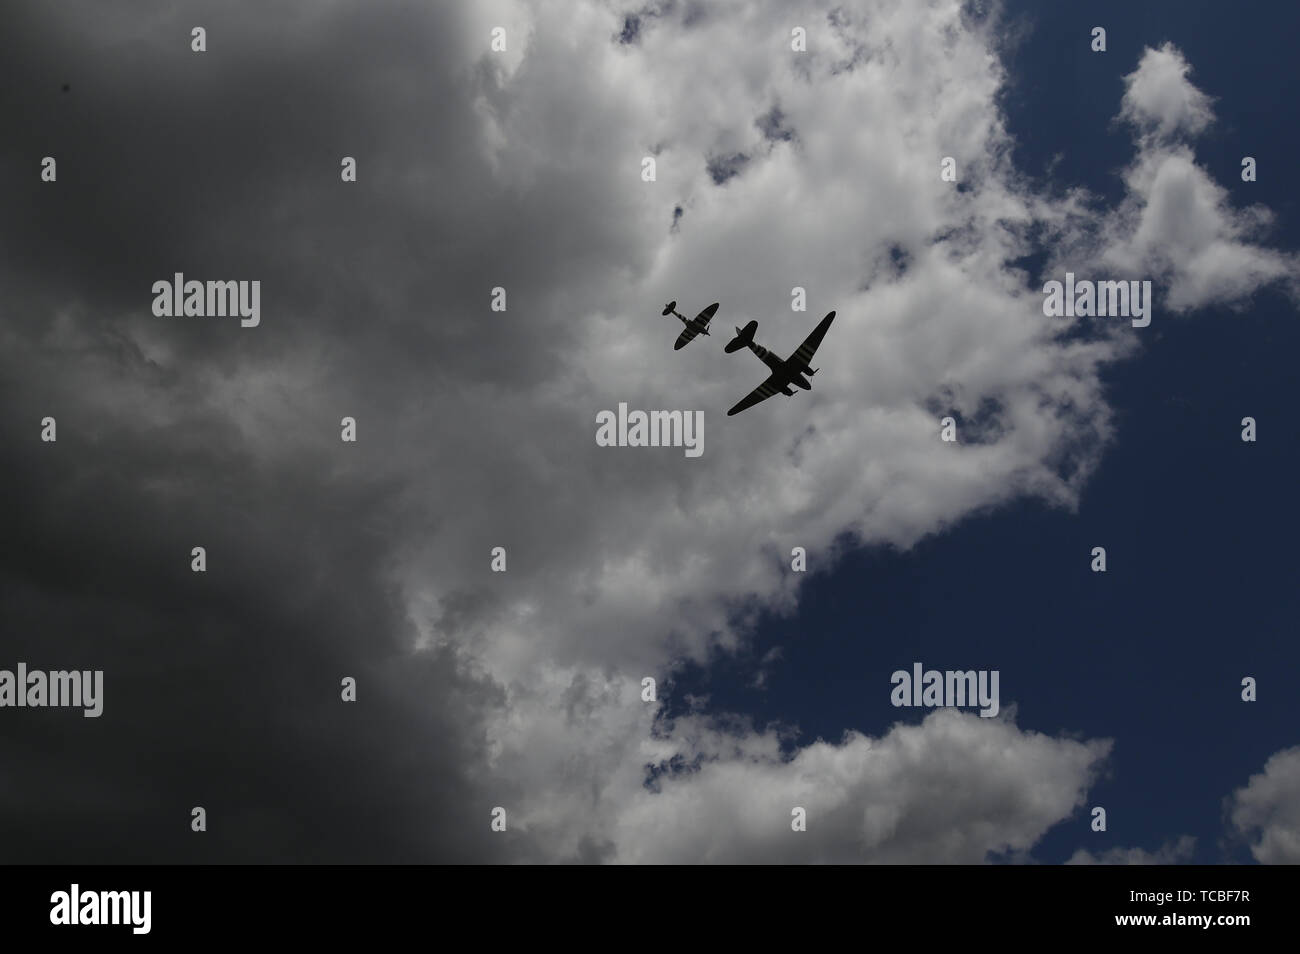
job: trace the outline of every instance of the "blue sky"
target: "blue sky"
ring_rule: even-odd
[[[1165,312],[1140,331],[1143,352],[1105,372],[1106,396],[1118,412],[1116,436],[1073,513],[1025,500],[965,519],[904,553],[890,547],[861,547],[828,571],[811,574],[792,617],[765,616],[751,654],[684,671],[678,689],[709,696],[710,706],[800,728],[797,743],[839,739],[848,728],[879,734],[896,721],[919,722],[927,710],[894,709],[889,703],[889,675],[918,661],[937,669],[999,668],[1003,705],[1015,702],[1021,728],[1116,740],[1107,775],[1092,788],[1086,804],[1108,809],[1108,831],[1091,832],[1086,810],[1055,826],[1030,853],[1040,863],[1062,863],[1080,847],[1095,853],[1119,846],[1155,850],[1185,834],[1197,837],[1193,863],[1250,862],[1249,850],[1225,834],[1223,801],[1277,751],[1300,743],[1300,646],[1292,633],[1300,602],[1294,546],[1300,527],[1294,484],[1300,432],[1292,411],[1300,333],[1293,304],[1277,291],[1263,291],[1243,311],[1211,306],[1178,317]],[[1295,6],[1255,4],[1231,12],[1207,3],[1025,4],[1008,8],[1029,29],[1006,62],[1011,78],[1005,105],[1018,168],[1058,188],[1081,185],[1116,202],[1123,189],[1117,172],[1132,156],[1132,140],[1110,121],[1141,48],[1171,41],[1187,55],[1196,85],[1214,97],[1218,124],[1196,145],[1196,155],[1241,206],[1259,201],[1276,211],[1275,248],[1300,248],[1300,221],[1292,165],[1300,150],[1300,130],[1290,121],[1300,84],[1288,64],[1300,12]],[[1240,182],[1240,158],[1254,155],[1262,172],[1255,183]],[[1107,28],[1108,52],[1092,53],[1086,40],[1095,25]],[[1242,417],[1255,416],[1261,437],[1253,445],[1240,440]],[[1259,701],[1242,703],[1240,681],[1246,675],[1259,680]],[[1091,572],[1091,548],[1106,546],[1108,572]],[[776,662],[756,664],[775,646],[781,650]]]

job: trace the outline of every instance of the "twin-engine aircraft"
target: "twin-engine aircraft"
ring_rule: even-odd
[[[710,305],[702,311],[693,319],[688,319],[676,311],[676,300],[664,305],[662,316],[675,315],[685,326],[674,344],[674,350],[679,350],[692,340],[699,334],[709,336],[708,323],[718,310],[720,303],[716,302]]]
[[[723,349],[728,353],[732,353],[746,346],[773,371],[769,377],[726,413],[731,417],[778,393],[793,397],[795,392],[789,388],[793,384],[804,390],[811,390],[811,384],[805,376],[815,375],[818,371],[809,365],[836,314],[833,310],[822,319],[811,333],[789,358],[783,359],[753,341],[759,323],[753,319],[742,329],[736,327],[736,336]]]
[[[811,390],[811,384],[807,379],[818,372],[809,365],[836,314],[832,310],[823,318],[812,332],[789,358],[783,359],[753,341],[759,323],[753,319],[742,328],[736,328],[736,335],[724,348],[725,353],[733,353],[746,346],[772,370],[769,377],[726,413],[731,417],[778,393],[793,397],[792,383],[803,390]],[[699,334],[710,335],[708,324],[719,308],[719,303],[715,302],[706,308],[695,318],[689,320],[676,311],[676,301],[670,301],[663,309],[663,316],[674,315],[686,326],[675,342],[674,350],[679,350]]]

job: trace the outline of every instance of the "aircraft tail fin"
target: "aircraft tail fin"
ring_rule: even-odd
[[[753,340],[758,324],[757,320],[752,320],[742,328],[736,328],[736,336],[725,346],[724,351],[727,353],[733,353],[738,350],[751,344]]]

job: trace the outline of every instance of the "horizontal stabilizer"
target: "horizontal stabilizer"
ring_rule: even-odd
[[[752,320],[742,329],[736,327],[736,336],[725,346],[724,351],[727,353],[733,353],[738,350],[751,344],[758,326],[757,320]]]

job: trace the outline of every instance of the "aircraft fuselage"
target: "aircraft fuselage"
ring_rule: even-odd
[[[793,357],[784,360],[769,350],[751,340],[746,346],[773,371],[777,379],[771,383],[787,395],[795,393],[788,388],[792,384],[804,390],[811,391],[811,384],[804,375],[811,373],[811,369]]]
[[[697,334],[710,335],[707,324],[700,321],[698,316],[692,319],[689,319],[674,310],[669,312],[685,325],[685,327],[694,329]]]

